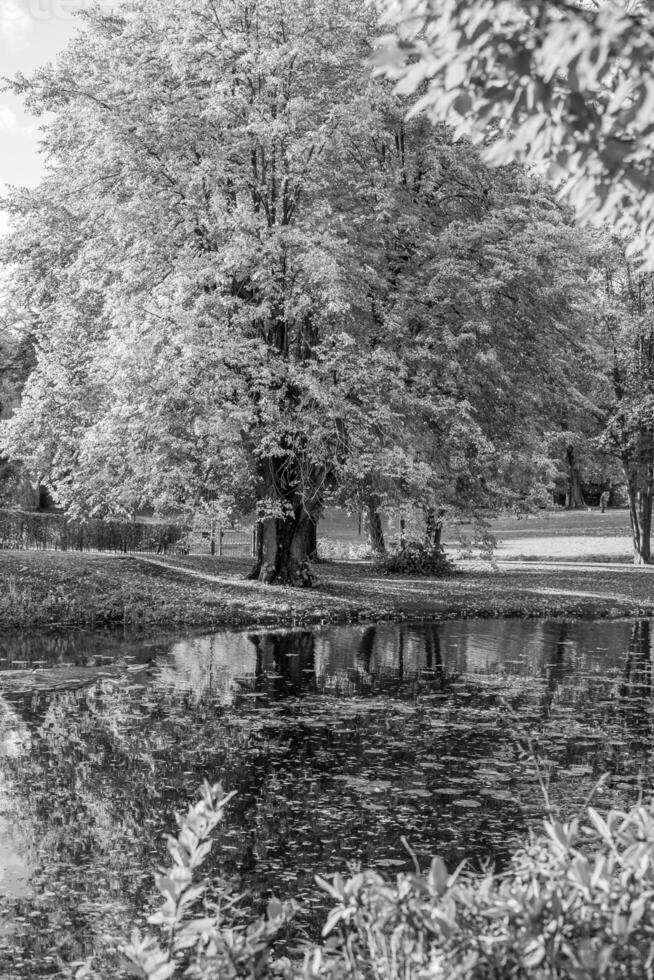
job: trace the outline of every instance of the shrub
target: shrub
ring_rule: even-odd
[[[409,542],[398,550],[390,553],[377,562],[376,568],[386,574],[423,576],[446,577],[456,574],[456,569],[444,553],[439,549],[416,542]]]
[[[401,873],[393,884],[369,869],[318,883],[337,902],[323,929],[324,944],[309,950],[303,964],[272,958],[271,947],[279,928],[287,922],[294,909],[272,900],[266,917],[247,927],[230,924],[226,897],[198,915],[192,911],[205,890],[192,879],[212,847],[209,838],[231,796],[205,784],[202,799],[180,823],[179,836],[168,841],[173,867],[157,876],[157,886],[165,901],[150,921],[165,930],[165,948],[154,937],[135,934],[126,952],[133,968],[147,980],[161,980],[182,975],[198,980],[242,978],[294,980],[513,980],[645,980],[654,976],[654,806],[637,806],[629,812],[611,811],[606,818],[590,807],[583,821],[545,822],[546,833],[516,852],[505,874],[464,874],[461,867],[451,875],[437,856],[427,872]]]
[[[233,980],[237,978],[292,977],[283,960],[270,969],[269,956],[272,939],[292,913],[292,907],[273,900],[268,905],[267,918],[257,920],[248,926],[235,925],[229,914],[231,902],[224,885],[220,889],[220,901],[211,905],[206,903],[201,915],[193,913],[194,908],[205,893],[207,885],[195,882],[195,875],[211,850],[211,833],[223,817],[224,808],[234,794],[225,794],[219,784],[211,786],[205,783],[200,801],[190,809],[186,817],[177,817],[180,828],[178,836],[168,838],[168,849],[172,859],[172,866],[155,877],[157,889],[164,898],[160,909],[147,920],[162,929],[166,939],[164,947],[152,934],[143,936],[136,930],[124,951],[134,972],[146,980],[163,980],[182,975],[200,980]]]
[[[516,853],[505,875],[449,875],[441,860],[435,858],[428,874],[400,874],[394,887],[372,871],[362,872],[344,882],[322,883],[339,903],[329,918],[323,934],[339,932],[339,941],[332,950],[318,950],[314,955],[309,976],[325,978],[430,978],[434,980],[510,980],[520,978],[535,980],[617,980],[621,978],[651,978],[654,974],[654,808],[639,806],[627,813],[612,811],[606,819],[590,807],[584,824],[546,822],[546,835]]]

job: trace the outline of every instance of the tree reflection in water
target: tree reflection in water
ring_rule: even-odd
[[[651,694],[651,625],[649,620],[641,619],[633,623],[630,642],[624,670],[624,679],[621,689],[621,695],[625,698],[638,699],[649,698]]]
[[[315,659],[315,638],[313,633],[308,631],[299,632],[280,632],[260,634],[249,634],[249,639],[256,651],[255,688],[262,689],[265,685],[265,679],[269,674],[273,680],[272,693],[278,696],[298,695],[303,692],[316,690]]]

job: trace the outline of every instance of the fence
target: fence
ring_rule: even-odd
[[[193,529],[189,534],[189,547],[190,553],[231,557],[251,557],[254,553],[253,530],[215,529],[214,531]]]
[[[93,520],[71,520],[60,514],[0,510],[0,548],[27,550],[140,552],[164,554],[169,553],[190,553],[251,556],[252,552],[252,535],[250,531],[232,530],[216,531],[214,535],[179,523],[166,524]]]

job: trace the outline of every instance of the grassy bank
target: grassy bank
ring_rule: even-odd
[[[130,629],[164,627],[339,622],[368,618],[436,618],[518,616],[607,616],[654,615],[654,578],[651,570],[622,566],[595,568],[582,566],[502,565],[497,569],[483,563],[461,563],[461,574],[449,580],[393,578],[384,576],[365,563],[330,562],[318,566],[319,584],[313,591],[265,586],[243,580],[250,563],[243,560],[194,557],[158,559],[65,553],[0,551],[0,629],[125,626]]]

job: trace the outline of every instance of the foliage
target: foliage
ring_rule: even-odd
[[[602,426],[596,445],[621,466],[627,491],[635,563],[649,563],[651,555],[650,537],[654,494],[654,327],[652,321],[654,306],[654,274],[636,268],[625,255],[624,243],[616,236],[602,235],[597,238],[596,258],[599,299],[597,305],[597,334],[602,355],[596,369],[589,374],[589,393],[593,402],[593,413]]]
[[[343,484],[360,507],[389,511],[414,501],[448,519],[466,517],[484,507],[515,507],[550,492],[558,468],[550,450],[551,434],[580,403],[587,369],[586,343],[592,327],[591,273],[586,242],[547,187],[514,166],[495,170],[483,164],[478,150],[465,141],[455,143],[446,126],[430,127],[421,119],[400,125],[401,151],[385,145],[383,160],[404,194],[385,186],[382,201],[394,222],[380,231],[376,263],[361,271],[385,350],[403,352],[407,385],[419,398],[410,428],[412,458],[422,461],[423,471],[407,465],[405,446],[394,458],[396,466],[380,470],[374,457],[362,458],[355,488]],[[369,208],[380,207],[374,197]]]
[[[33,342],[28,332],[19,328],[13,321],[12,314],[7,302],[6,293],[7,286],[0,271],[0,419],[7,419],[20,401],[21,391],[30,372],[34,366],[34,357]],[[29,506],[38,500],[38,495],[20,464],[0,456],[0,502],[6,506]]]
[[[276,533],[286,527],[284,548],[287,553],[297,524],[306,524],[326,489],[355,460],[408,441],[402,362],[378,345],[370,324],[352,314],[356,283],[347,231],[361,220],[358,190],[368,175],[351,165],[347,137],[355,91],[367,98],[368,82],[363,62],[373,15],[366,4],[300,2],[287,9],[269,0],[221,0],[207,17],[204,2],[163,3],[141,0],[115,15],[87,12],[84,31],[57,66],[15,83],[35,112],[55,111],[57,120],[45,137],[51,162],[48,177],[35,193],[15,196],[11,205],[18,228],[6,260],[17,264],[18,305],[38,310],[39,362],[8,435],[13,450],[50,481],[64,506],[85,513],[115,513],[145,498],[158,507],[192,508],[208,502],[218,510],[255,508],[267,526],[265,561],[278,573]],[[48,269],[49,287],[35,286]]]
[[[609,767],[613,775],[601,792],[605,809],[652,791],[649,676],[650,624],[517,623],[484,624],[366,625],[315,640],[305,631],[257,630],[256,676],[243,677],[243,646],[253,667],[255,636],[192,637],[182,644],[159,641],[148,651],[159,663],[152,676],[128,672],[115,661],[113,677],[71,694],[50,690],[17,699],[18,679],[3,674],[2,741],[28,741],[21,755],[3,758],[7,822],[36,862],[39,892],[23,899],[7,896],[5,905],[16,930],[8,941],[17,954],[12,962],[5,946],[0,952],[0,974],[35,978],[53,944],[67,963],[93,950],[106,967],[106,952],[127,936],[152,887],[152,869],[168,862],[157,843],[173,808],[186,810],[190,784],[215,771],[238,793],[216,832],[216,845],[200,871],[200,879],[218,873],[234,881],[234,890],[253,889],[239,908],[246,918],[262,913],[269,894],[293,895],[304,905],[293,924],[293,940],[316,915],[327,917],[327,896],[316,895],[313,874],[327,876],[358,856],[365,866],[411,868],[399,835],[408,834],[418,854],[438,853],[454,867],[463,851],[474,861],[491,851],[505,860],[513,835],[540,820],[542,805],[529,760],[515,753],[514,727],[505,725],[507,703],[521,716],[526,734],[537,728],[540,751],[550,758],[550,800],[568,813],[581,810],[599,771]],[[141,642],[49,636],[40,643],[9,637],[4,652],[9,658],[105,660],[142,649]],[[58,688],[60,670],[14,671]],[[482,670],[462,677],[460,652],[466,650]],[[513,660],[516,637],[529,638],[529,655]],[[224,711],[223,694],[235,686],[239,677],[237,701]],[[257,856],[244,874],[238,869],[249,848]],[[102,977],[119,977],[121,972],[97,965]],[[534,659],[548,668],[527,671]],[[88,668],[76,668],[81,684]],[[497,664],[483,650],[499,653]]]
[[[497,536],[492,532],[488,522],[480,520],[473,525],[472,530],[467,530],[463,527],[459,528],[457,537],[460,550],[458,557],[472,558],[477,556],[488,561],[493,560],[495,551],[497,547]]]
[[[307,952],[303,969],[286,960],[269,962],[270,943],[289,912],[273,899],[267,917],[246,930],[225,928],[220,904],[210,915],[194,915],[191,908],[205,888],[193,885],[193,876],[209,852],[209,836],[229,798],[219,787],[205,787],[202,801],[190,810],[176,839],[168,841],[174,868],[157,876],[157,887],[164,897],[162,909],[149,920],[167,930],[167,951],[150,937],[135,936],[126,953],[146,980],[165,980],[190,959],[189,976],[202,980],[217,976],[336,978],[394,980],[398,977],[485,980],[496,977],[585,980],[648,976],[654,954],[654,805],[638,805],[627,812],[613,810],[605,817],[590,806],[584,817],[565,824],[552,820],[545,822],[545,833],[515,853],[507,870],[502,875],[464,873],[461,866],[451,875],[440,858],[434,858],[428,872],[400,873],[393,885],[375,871],[358,871],[345,881],[338,873],[331,882],[318,878],[318,883],[336,902],[323,928],[324,945]]]
[[[195,874],[207,858],[212,846],[211,835],[233,793],[225,794],[220,785],[205,784],[200,802],[191,807],[184,818],[178,818],[180,829],[176,838],[169,837],[168,848],[173,865],[156,876],[156,886],[164,900],[158,912],[149,917],[149,923],[162,927],[166,940],[165,949],[151,936],[135,932],[125,952],[138,974],[146,980],[167,980],[183,965],[185,975],[196,978],[220,977],[226,980],[242,977],[261,978],[269,975],[268,962],[271,941],[292,912],[291,905],[283,906],[273,898],[268,905],[267,918],[258,921],[245,928],[236,927],[230,923],[229,903],[223,886],[218,902],[213,905],[205,903],[202,916],[193,915],[193,908],[206,891],[206,885],[196,883]],[[275,976],[290,975],[279,963],[273,972]]]
[[[459,130],[487,140],[486,159],[502,164],[510,159],[530,160],[558,184],[583,215],[609,221],[633,235],[632,249],[641,252],[651,268],[654,263],[654,195],[652,191],[652,148],[654,137],[650,108],[654,93],[654,12],[649,3],[560,0],[497,3],[493,0],[436,0],[385,0],[386,13],[397,31],[381,55],[384,72],[397,82],[398,91],[420,95],[414,110],[426,109],[433,118],[459,124]]]
[[[327,920],[324,935],[339,927],[343,936],[338,954],[316,953],[313,976],[336,977],[456,977],[480,980],[487,978],[573,978],[577,980],[649,976],[654,952],[653,898],[654,870],[654,807],[640,805],[627,812],[612,810],[606,818],[590,807],[584,818],[563,825],[553,820],[545,823],[546,834],[515,854],[507,873],[480,877],[448,873],[440,858],[433,859],[429,875],[400,874],[394,887],[376,873],[363,872],[344,882],[337,877],[327,888],[339,904]]]
[[[397,550],[386,555],[377,563],[376,568],[389,575],[433,576],[439,578],[449,577],[457,573],[454,566],[440,548],[427,545],[420,542],[410,541]]]

